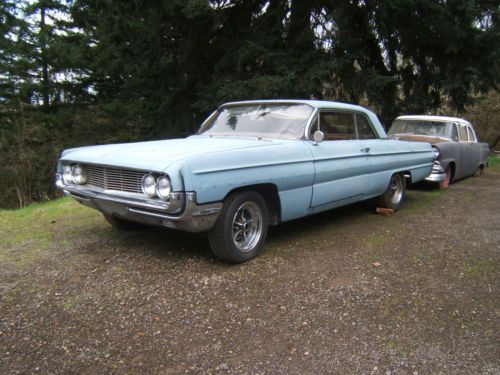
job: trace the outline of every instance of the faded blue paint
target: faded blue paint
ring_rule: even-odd
[[[59,164],[59,171],[62,162],[67,161],[104,165],[169,174],[174,191],[196,192],[197,204],[223,201],[232,190],[255,184],[273,184],[277,188],[281,206],[281,220],[285,221],[383,194],[393,173],[410,172],[413,182],[420,181],[430,174],[434,154],[429,143],[400,141],[388,139],[377,117],[367,109],[354,105],[331,102],[309,101],[279,101],[275,102],[305,103],[317,109],[333,109],[350,110],[363,113],[369,118],[380,139],[361,140],[327,141],[317,144],[309,140],[262,139],[238,137],[214,137],[199,135],[181,139],[87,147],[65,150]]]

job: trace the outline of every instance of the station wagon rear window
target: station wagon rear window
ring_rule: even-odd
[[[307,123],[314,109],[306,104],[279,104],[274,103],[270,104],[234,105],[221,108],[213,119],[200,130],[200,134],[216,136],[240,136],[270,138],[287,139],[299,139],[303,138]]]

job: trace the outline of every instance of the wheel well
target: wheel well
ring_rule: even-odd
[[[246,191],[253,191],[257,192],[262,196],[266,203],[269,213],[269,225],[276,225],[280,223],[281,217],[281,208],[279,196],[277,187],[273,184],[260,184],[250,185],[234,189],[229,192],[226,197],[237,192]]]
[[[455,172],[455,162],[453,161],[451,161],[447,164],[450,165],[451,169],[450,183],[453,180]]]
[[[411,172],[409,171],[401,171],[403,172],[398,172],[404,175],[405,179],[406,185],[410,185],[412,183],[412,179]]]

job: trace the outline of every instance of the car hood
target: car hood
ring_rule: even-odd
[[[176,139],[131,143],[84,147],[65,150],[60,160],[65,160],[93,164],[101,164],[113,166],[122,166],[133,169],[156,171],[161,172],[170,165],[183,159],[187,159],[207,153],[211,154],[220,152],[247,149],[261,149],[276,146],[287,141],[264,139],[233,137],[192,136],[184,139]]]
[[[450,142],[450,139],[442,137],[436,136],[425,135],[415,134],[406,133],[404,134],[394,134],[390,136],[391,138],[408,141],[427,142],[433,144],[445,142]]]

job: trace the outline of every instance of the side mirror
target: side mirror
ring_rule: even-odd
[[[313,139],[315,143],[316,144],[321,143],[324,139],[324,133],[322,131],[318,130],[316,131],[315,131],[313,135]]]

